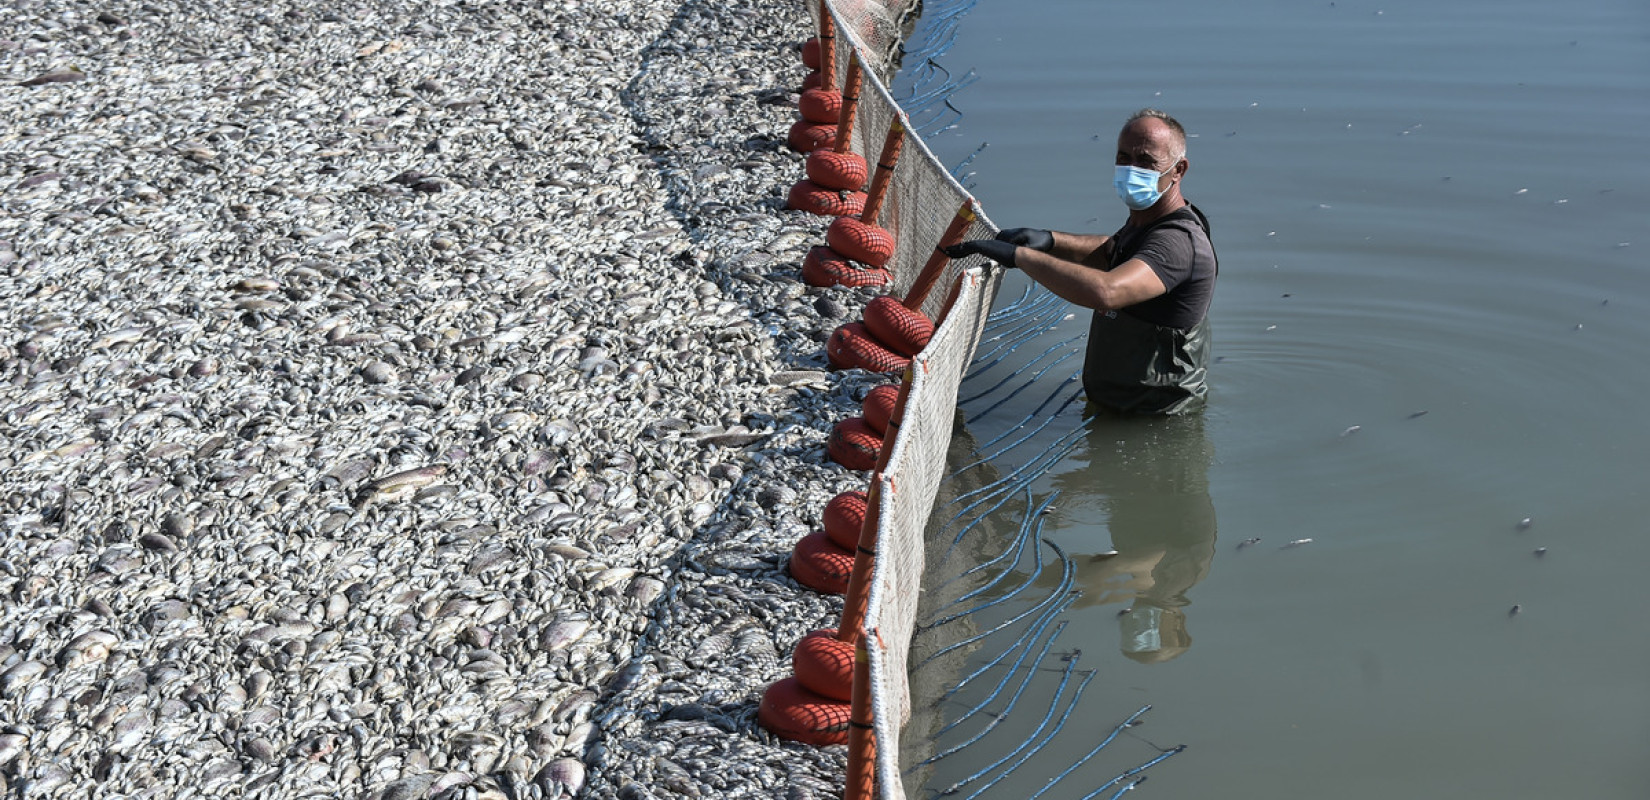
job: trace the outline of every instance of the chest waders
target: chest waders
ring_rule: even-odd
[[[1195,411],[1203,407],[1207,393],[1206,376],[1211,353],[1211,339],[1207,315],[1188,330],[1162,326],[1137,318],[1125,310],[1095,312],[1092,316],[1083,375],[1084,386],[1089,401],[1109,410],[1129,414],[1177,414]],[[1132,237],[1127,248],[1115,248],[1108,269],[1114,268],[1133,257],[1151,229],[1163,224],[1193,224],[1201,226],[1207,236],[1208,227],[1200,212],[1188,207],[1159,219]]]

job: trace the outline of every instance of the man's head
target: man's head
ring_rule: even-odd
[[[1156,109],[1146,108],[1136,112],[1125,123],[1119,135],[1116,158],[1118,191],[1130,208],[1138,211],[1151,207],[1165,195],[1178,196],[1178,183],[1190,166],[1186,158],[1186,136],[1182,125],[1168,114]],[[1147,171],[1156,176],[1145,175]]]

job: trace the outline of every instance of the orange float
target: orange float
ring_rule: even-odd
[[[851,713],[851,704],[826,697],[803,687],[794,676],[776,682],[768,687],[758,708],[758,722],[767,730],[782,738],[816,746],[844,744],[848,741]]]
[[[934,324],[927,316],[918,311],[909,308],[896,298],[885,295],[874,299],[868,303],[863,315],[863,319],[869,331],[880,341],[896,352],[909,356],[917,355],[930,341],[934,332]]]
[[[816,531],[801,538],[794,547],[788,565],[789,574],[800,584],[821,593],[841,595],[845,592],[853,569],[854,557],[853,551],[842,548],[830,541],[823,531]]]
[[[888,373],[905,369],[910,363],[910,358],[899,355],[877,341],[868,331],[863,322],[853,322],[837,328],[828,340],[826,346],[827,359],[832,366],[841,369],[859,368],[878,373]]]
[[[867,512],[867,494],[859,491],[849,491],[839,494],[826,504],[823,514],[823,528],[830,540],[846,550],[856,547],[862,530]]]
[[[833,428],[828,440],[827,451],[831,458],[839,464],[851,470],[866,470],[873,467],[883,445],[883,437],[875,431],[862,418],[854,417],[839,421]]]
[[[809,181],[826,188],[858,191],[864,187],[868,177],[868,165],[863,157],[851,152],[843,152],[838,149],[815,149],[807,158],[805,168]],[[863,200],[859,210],[849,214],[837,214],[834,216],[858,216],[863,210]],[[837,147],[841,147],[842,141],[838,140]]]
[[[802,265],[801,276],[806,284],[817,287],[840,286],[853,287],[882,286],[891,282],[892,276],[886,269],[874,267],[863,267],[852,263],[828,247],[817,246],[810,249]]]
[[[828,147],[834,144],[837,131],[836,123],[818,123],[803,119],[793,124],[787,136],[787,146],[800,153],[810,153],[817,149]]]
[[[843,701],[851,700],[855,645],[839,638],[837,629],[827,628],[810,632],[798,643],[792,657],[792,669],[796,679],[804,688],[831,699]]]
[[[891,233],[884,229],[860,218],[844,216],[833,221],[826,233],[826,245],[847,258],[879,267],[884,267],[894,254],[895,242]]]
[[[838,123],[843,105],[843,95],[839,92],[821,87],[804,90],[799,99],[798,108],[803,119],[816,122]]]
[[[786,208],[804,211],[822,216],[834,216],[860,213],[863,209],[866,197],[865,193],[825,187],[810,180],[802,180],[793,185],[788,194]],[[816,150],[814,154],[818,154],[825,151]]]
[[[866,422],[873,431],[886,438],[889,432],[889,425],[899,392],[899,386],[895,384],[887,384],[873,388],[862,402],[862,414]]]

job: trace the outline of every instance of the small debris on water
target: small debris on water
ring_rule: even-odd
[[[1419,410],[1412,413],[1408,415],[1408,419],[1414,419],[1418,418],[1427,414],[1429,412],[1426,410]]]
[[[1261,541],[1260,537],[1253,537],[1244,540],[1238,543],[1237,548],[1240,550],[1247,546],[1255,544]]]
[[[1357,432],[1362,429],[1360,425],[1352,425],[1345,429],[1340,435],[1341,437],[1345,437]]]
[[[1544,556],[1547,552],[1547,547],[1538,547],[1533,551],[1533,555],[1539,558]]]
[[[1283,545],[1280,549],[1287,549],[1296,547],[1311,543],[1315,540],[1311,538],[1303,538],[1301,539],[1293,540]]]
[[[1517,530],[1523,531],[1528,529],[1533,525],[1533,521],[1531,517],[1526,517],[1517,522]]]
[[[1508,616],[1511,617],[1518,615],[1521,611],[1521,605],[1515,604],[1508,610]]]

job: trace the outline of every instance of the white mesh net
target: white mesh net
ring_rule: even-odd
[[[877,554],[864,631],[871,663],[874,721],[877,743],[877,787],[880,797],[901,800],[905,797],[899,761],[901,729],[910,716],[908,658],[924,567],[924,530],[940,484],[950,442],[959,386],[977,345],[998,286],[1001,269],[948,262],[919,307],[940,324],[928,346],[913,361],[913,382],[897,439],[879,488],[881,501]],[[971,197],[912,130],[887,87],[910,8],[909,0],[827,0],[825,7],[836,23],[833,87],[843,88],[850,58],[857,52],[864,72],[850,148],[876,166],[892,124],[899,121],[904,145],[876,223],[894,235],[897,249],[888,266],[893,275],[892,293],[905,299],[953,221],[963,216],[960,239],[988,238],[997,232]]]

